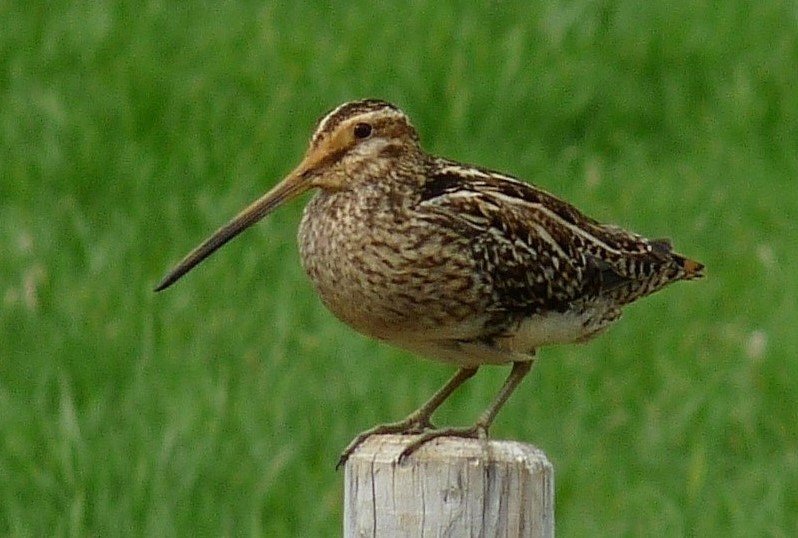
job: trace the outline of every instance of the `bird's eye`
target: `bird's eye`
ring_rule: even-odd
[[[372,133],[372,126],[367,123],[357,123],[354,128],[354,136],[359,139],[364,139],[369,137]]]

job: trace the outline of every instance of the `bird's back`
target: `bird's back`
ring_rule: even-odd
[[[485,332],[511,339],[521,333],[528,334],[513,344],[513,348],[532,348],[550,343],[587,340],[620,316],[620,307],[657,291],[673,281],[702,277],[702,265],[675,253],[667,240],[650,240],[616,226],[601,224],[560,199],[533,186],[497,172],[438,159],[430,169],[420,205],[432,225],[459,229],[460,233],[471,238],[472,251],[480,271],[489,282],[492,295]]]

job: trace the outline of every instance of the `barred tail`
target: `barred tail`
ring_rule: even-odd
[[[673,252],[670,240],[662,238],[648,241],[654,252],[662,256],[669,257],[678,266],[678,271],[673,280],[692,280],[704,277],[704,265],[677,253]]]
[[[686,280],[692,280],[702,278],[704,275],[704,265],[698,262],[675,253],[673,253],[672,258],[680,268],[683,274],[682,274],[681,279]]]

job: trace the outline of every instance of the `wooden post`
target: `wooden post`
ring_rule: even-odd
[[[480,440],[449,438],[436,439],[422,447],[402,464],[397,464],[397,456],[414,436],[383,435],[371,437],[350,457],[345,466],[344,517],[344,538],[381,537],[539,537],[554,537],[554,489],[553,468],[543,452],[530,445],[509,441]]]

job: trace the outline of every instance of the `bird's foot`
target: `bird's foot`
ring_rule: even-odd
[[[373,427],[361,433],[353,439],[341,454],[336,465],[336,470],[343,466],[351,454],[369,437],[373,435],[390,434],[423,434],[430,432],[438,431],[431,422],[429,416],[418,416],[414,414],[399,422],[384,424]]]
[[[453,427],[427,430],[423,432],[415,439],[403,449],[398,458],[398,463],[403,464],[407,459],[411,455],[423,445],[434,439],[442,437],[453,437],[479,439],[487,439],[487,427],[482,424],[478,423],[468,427]]]

